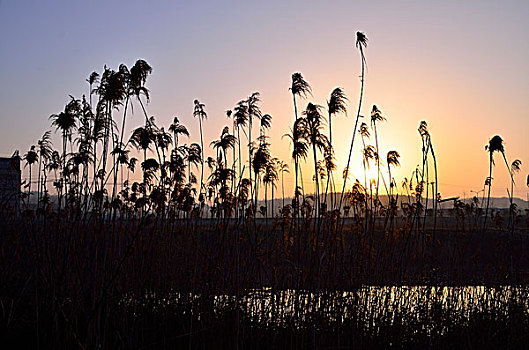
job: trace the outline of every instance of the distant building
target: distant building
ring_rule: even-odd
[[[14,213],[18,213],[20,209],[21,179],[20,160],[16,158],[0,158],[0,213],[10,212]]]

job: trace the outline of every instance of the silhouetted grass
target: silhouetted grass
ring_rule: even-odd
[[[0,260],[2,283],[2,337],[7,342],[54,348],[126,348],[232,347],[293,348],[322,347],[368,347],[381,346],[430,347],[496,345],[520,346],[527,343],[528,310],[527,287],[522,287],[528,279],[527,231],[476,231],[438,230],[435,243],[427,231],[418,235],[404,228],[395,230],[391,236],[376,229],[371,237],[363,237],[353,219],[344,221],[343,229],[332,232],[333,220],[323,220],[319,231],[309,223],[301,222],[301,230],[294,230],[279,219],[267,224],[265,220],[242,221],[214,219],[161,220],[149,215],[138,220],[90,221],[69,220],[56,215],[40,217],[12,218],[1,225],[3,234]],[[468,285],[487,286],[473,288]]]
[[[386,118],[375,104],[371,110],[371,129],[365,122],[359,126],[364,174],[347,188],[364,91],[367,37],[358,31],[356,44],[361,57],[360,96],[345,170],[337,169],[332,139],[331,116],[347,111],[347,97],[341,88],[333,89],[325,114],[321,105],[311,102],[298,114],[298,102],[311,94],[311,87],[299,72],[292,75],[293,123],[287,138],[291,141],[293,170],[271,153],[268,134],[273,118],[260,110],[260,94],[256,91],[226,112],[230,125],[223,128],[218,139],[210,143],[217,156],[207,158],[202,128],[208,116],[205,104],[195,99],[193,114],[200,126],[200,143],[185,144],[178,138],[191,136],[176,116],[167,130],[146,112],[150,94],[145,85],[152,68],[142,59],[129,69],[125,64],[90,75],[88,97],[71,98],[62,112],[49,116],[62,138],[62,153],[53,150],[49,131],[23,157],[30,171],[21,213],[2,209],[0,260],[0,338],[7,346],[60,349],[261,348],[359,348],[392,346],[410,348],[525,347],[528,343],[529,220],[513,201],[514,173],[520,170],[521,161],[516,160],[509,166],[501,137],[495,135],[489,144],[489,169],[487,201],[477,195],[467,204],[457,198],[443,199],[439,192],[437,161],[427,121],[421,121],[418,129],[422,150],[421,163],[399,185],[391,169],[400,166],[400,153],[392,149],[385,158],[380,153],[378,129]],[[494,211],[487,227],[494,152],[501,152],[511,178],[508,212]],[[139,104],[146,120],[125,139],[125,125],[134,101]],[[293,199],[285,201],[284,172],[291,172],[295,179]],[[37,191],[32,193],[33,166],[38,164]],[[281,207],[273,207],[279,197],[274,194],[281,178]],[[312,172],[304,175],[301,164],[309,158]],[[337,194],[335,174],[342,175],[342,191]],[[367,179],[367,169],[376,165],[376,179]],[[137,163],[141,165],[141,180],[132,180]],[[452,209],[439,208],[446,201],[453,201]],[[142,160],[129,156],[134,149]],[[305,188],[312,178],[314,189]],[[373,130],[374,146],[368,143]]]

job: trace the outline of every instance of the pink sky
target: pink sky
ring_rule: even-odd
[[[176,114],[189,128],[194,142],[198,140],[198,121],[192,117],[193,100],[197,98],[206,105],[209,117],[205,125],[206,144],[218,137],[223,126],[230,125],[223,112],[255,91],[261,92],[263,112],[273,115],[271,138],[273,155],[285,160],[290,160],[288,141],[280,137],[288,131],[293,119],[292,98],[288,90],[291,73],[300,71],[312,86],[313,96],[299,104],[301,109],[310,101],[324,105],[334,87],[343,86],[349,98],[349,114],[332,120],[339,174],[345,165],[358,101],[360,66],[359,54],[354,45],[354,32],[360,29],[370,38],[366,53],[368,67],[362,114],[368,116],[373,103],[382,110],[388,121],[379,126],[381,154],[394,149],[401,154],[401,168],[393,172],[398,182],[409,175],[420,161],[421,145],[417,128],[421,119],[428,122],[439,164],[440,190],[443,196],[462,195],[481,189],[488,172],[488,156],[483,147],[494,134],[503,136],[508,160],[522,160],[522,171],[516,178],[515,196],[525,198],[528,191],[525,182],[529,169],[529,45],[526,19],[529,15],[529,2],[521,1],[440,2],[408,1],[277,1],[255,2],[239,1],[182,3],[129,1],[125,7],[120,2],[0,1],[0,48],[3,63],[0,69],[0,116],[3,126],[0,130],[0,154],[9,156],[17,148],[24,154],[50,126],[49,115],[61,111],[70,94],[80,97],[89,91],[85,80],[93,70],[101,72],[105,64],[116,69],[121,62],[131,66],[139,57],[147,60],[155,69],[146,83],[153,95],[147,111],[166,127]],[[509,182],[508,173],[497,155],[492,194],[505,197]],[[351,168],[354,176],[363,178],[359,142],[355,146]],[[138,112],[129,119],[127,135],[143,121]],[[311,163],[305,169],[306,186],[310,186]],[[289,177],[286,192],[292,194],[292,181]]]

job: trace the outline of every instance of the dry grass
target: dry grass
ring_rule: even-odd
[[[364,235],[362,222],[322,219],[316,229],[313,222],[304,220],[297,226],[285,219],[266,220],[231,220],[215,219],[163,220],[149,215],[137,220],[85,221],[48,215],[6,220],[2,225],[1,267],[2,337],[5,341],[47,348],[123,348],[236,347],[279,347],[284,348],[385,346],[392,344],[441,347],[470,344],[509,344],[515,347],[525,343],[529,320],[525,288],[506,291],[492,287],[503,285],[525,285],[529,276],[527,230],[505,231],[476,231],[438,230],[435,242],[428,230],[415,232],[404,225],[391,232],[375,229]],[[416,297],[414,305],[401,303],[411,297],[401,287],[394,298],[387,288],[378,289],[366,298],[365,285],[395,286],[418,285],[488,285],[485,293],[473,295],[471,304],[462,308],[462,302],[471,300],[459,289],[453,289],[445,299],[427,289],[411,291]]]

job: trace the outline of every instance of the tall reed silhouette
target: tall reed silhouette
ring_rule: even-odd
[[[365,69],[366,61],[363,49],[367,46],[368,39],[365,34],[361,32],[356,32],[356,47],[359,49],[361,58],[361,84],[359,100],[356,118],[355,123],[353,130],[349,152],[347,161],[346,166],[347,171],[349,171],[351,157],[359,119],[360,119],[361,115],[360,115],[362,103],[364,89],[365,75]],[[347,181],[347,177],[344,177],[343,185],[339,204],[338,209],[341,210],[343,200]]]
[[[334,155],[334,151],[332,133],[332,116],[340,113],[347,114],[347,102],[348,100],[342,88],[338,87],[331,92],[331,95],[327,103],[329,126],[329,145],[328,150],[326,155],[327,173],[327,183],[325,193],[325,198],[326,200],[328,188],[331,184],[331,208],[334,209],[334,199],[335,195],[334,182],[334,177],[332,171],[334,167],[334,163],[333,161]]]
[[[305,80],[300,72],[292,74],[292,80],[290,90],[292,94],[294,107],[295,121],[299,120],[298,119],[298,113],[297,109],[296,96],[302,97],[306,97],[308,94],[312,95],[311,87]],[[296,146],[295,144],[300,137],[303,136],[297,134],[303,129],[304,125],[294,123],[294,127],[292,133],[294,146],[293,155],[295,171],[294,205],[293,207],[294,213],[294,218],[298,217],[299,203],[298,190],[299,186],[298,177],[298,173],[300,170],[299,160],[299,156],[294,156],[294,152],[296,152]],[[302,129],[297,129],[298,126]]]
[[[46,171],[47,164],[51,158],[53,150],[52,149],[52,144],[50,136],[51,132],[50,131],[46,131],[38,142],[37,151],[39,158],[39,163],[37,181],[37,208],[39,208],[41,198],[41,194],[44,189],[44,186],[42,186],[47,182],[41,183],[41,177],[42,171]],[[44,163],[44,169],[43,166],[43,161]]]
[[[506,165],[508,171],[511,176],[512,174],[508,164],[503,143],[503,139],[497,134],[490,139],[488,144],[485,146],[485,150],[489,152],[489,175],[486,210],[485,211],[485,216],[483,226],[483,228],[485,231],[487,222],[490,199],[491,186],[493,178],[492,173],[493,165],[495,165],[493,156],[495,152],[501,153]]]
[[[322,152],[329,147],[329,142],[326,136],[322,133],[324,118],[321,112],[322,107],[311,103],[309,103],[303,113],[306,121],[306,134],[307,142],[312,146],[314,163],[315,193],[315,200],[316,208],[315,213],[318,219],[320,211],[320,197],[319,178],[317,150],[322,151]]]
[[[376,153],[380,155],[380,150],[379,148],[377,128],[377,122],[381,122],[386,120],[386,119],[383,115],[382,117],[382,112],[378,109],[376,105],[373,105],[371,113],[371,125],[374,131],[375,141]],[[378,161],[377,164],[377,174],[376,191],[376,195],[375,195],[378,202],[379,197],[378,193],[379,189],[380,177],[380,161]]]
[[[359,122],[363,96],[366,36],[358,31],[356,43],[362,60],[361,91],[341,196],[337,202],[333,176],[336,165],[332,119],[346,110],[347,99],[342,88],[334,88],[327,103],[327,113],[314,101],[298,114],[299,98],[311,94],[311,88],[299,72],[292,75],[294,118],[287,136],[291,149],[290,160],[281,161],[273,154],[269,135],[274,119],[262,111],[258,91],[236,103],[233,109],[225,112],[230,121],[213,140],[207,140],[205,104],[194,100],[193,116],[199,118],[200,141],[186,143],[189,132],[176,116],[166,125],[146,111],[150,93],[145,85],[152,68],[141,59],[129,70],[123,63],[116,72],[106,66],[102,75],[93,72],[87,80],[90,90],[89,97],[70,97],[63,111],[49,118],[62,140],[62,152],[53,149],[49,130],[23,157],[29,178],[24,183],[26,206],[22,216],[3,215],[0,224],[7,241],[0,250],[0,275],[5,276],[8,312],[0,313],[0,323],[47,330],[60,336],[44,338],[45,347],[153,347],[152,338],[140,330],[176,327],[177,337],[162,337],[163,344],[196,345],[195,341],[228,332],[239,343],[240,337],[268,334],[294,347],[317,347],[316,335],[347,335],[332,344],[343,348],[343,338],[369,340],[380,346],[379,340],[395,339],[395,323],[411,332],[407,344],[418,339],[431,346],[434,322],[443,341],[454,322],[443,308],[458,298],[433,284],[526,283],[527,249],[514,199],[515,176],[523,164],[516,158],[509,166],[501,137],[495,135],[486,147],[489,157],[487,208],[482,230],[478,193],[469,205],[458,198],[439,199],[436,155],[427,122],[419,122],[422,151],[421,159],[409,179],[403,178],[400,203],[395,168],[400,166],[400,153],[393,149],[381,160],[385,140],[378,137],[378,125],[384,118],[379,108],[373,104],[370,123]],[[495,232],[486,229],[495,152],[501,152],[510,176],[510,216],[508,230],[501,230],[502,212],[494,215]],[[494,316],[514,307],[527,290],[507,289],[503,295],[494,290],[485,296],[481,306],[508,305]],[[418,292],[426,302],[388,320],[384,310],[397,310],[411,296],[403,285],[428,284]],[[285,175],[293,162],[296,180],[291,203],[286,202]],[[135,104],[140,104],[145,120],[133,128],[127,124]],[[314,190],[303,188],[302,163],[311,169]],[[363,167],[364,184],[349,171],[354,161]],[[452,217],[440,218],[449,211],[436,209],[439,203],[453,200]],[[58,200],[52,199],[45,184],[50,173]],[[275,190],[281,180],[282,207],[277,211]],[[361,140],[361,152],[351,155],[357,132]],[[38,162],[36,212],[32,190]],[[430,226],[429,196],[434,204],[433,235]],[[389,197],[387,208],[382,204],[381,181]],[[401,299],[386,297],[404,289]],[[332,194],[330,211],[326,201],[329,187]],[[444,229],[436,232],[438,213]],[[473,302],[482,289],[471,289]],[[479,243],[471,240],[476,233],[483,234]],[[430,181],[432,160],[436,181]],[[141,174],[133,175],[137,164],[141,164]],[[516,315],[523,315],[524,298]],[[483,323],[483,314],[478,314],[478,325]],[[465,317],[462,328],[473,321]],[[376,165],[377,176],[368,171]],[[0,203],[0,213],[4,214],[4,203]],[[506,280],[505,266],[511,270]],[[522,326],[528,318],[520,316]],[[393,287],[368,287],[388,284]],[[467,226],[470,216],[475,224]]]
[[[71,135],[73,131],[76,127],[76,121],[78,118],[81,107],[80,105],[80,101],[75,99],[73,96],[70,96],[71,99],[69,103],[65,106],[64,111],[58,114],[52,114],[49,119],[52,119],[52,126],[56,126],[56,130],[60,130],[62,134],[63,153],[62,154],[62,167],[64,173],[66,171],[67,153],[67,143],[69,139],[71,143]],[[65,175],[64,178],[65,202],[69,201],[68,200],[68,187],[67,178]],[[59,195],[59,211],[61,207],[61,198]]]
[[[200,156],[201,168],[201,172],[199,192],[199,201],[202,202],[203,200],[204,192],[204,149],[203,130],[202,128],[203,120],[207,118],[207,114],[205,111],[205,105],[198,100],[194,100],[194,107],[193,116],[199,119],[200,141],[200,148],[201,152]]]

